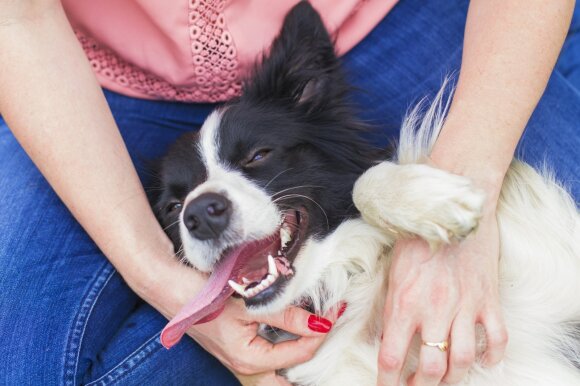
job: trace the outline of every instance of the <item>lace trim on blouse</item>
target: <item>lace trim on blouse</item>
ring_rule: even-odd
[[[189,0],[189,12],[188,23],[191,47],[193,72],[194,72],[193,85],[185,86],[176,86],[124,60],[113,51],[77,30],[75,33],[87,55],[91,65],[95,73],[112,81],[124,88],[128,88],[154,99],[172,100],[186,102],[218,102],[227,100],[240,94],[242,85],[238,78],[239,74],[236,49],[231,36],[225,25],[223,10],[225,5],[225,0]]]

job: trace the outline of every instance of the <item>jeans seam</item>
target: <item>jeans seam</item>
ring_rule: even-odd
[[[95,305],[105,287],[115,273],[114,268],[107,261],[87,290],[84,299],[81,304],[80,310],[73,323],[72,332],[69,336],[66,348],[64,371],[65,385],[76,385],[76,381],[80,351],[86,328],[87,323],[91,315]]]
[[[156,351],[155,348],[159,349],[162,347],[158,340],[160,333],[156,333],[135,350],[120,361],[117,365],[97,379],[86,384],[84,386],[102,385],[106,385],[119,380],[131,370],[135,368]],[[126,364],[128,365],[124,368],[120,368]],[[110,378],[107,380],[104,378]]]

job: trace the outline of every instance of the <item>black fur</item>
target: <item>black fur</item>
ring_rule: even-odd
[[[188,193],[208,178],[206,170],[196,149],[196,144],[199,137],[198,132],[192,132],[184,135],[170,147],[168,154],[159,161],[155,168],[156,185],[150,191],[149,197],[153,205],[153,209],[161,225],[172,241],[177,253],[181,245],[178,221],[183,202]]]
[[[344,219],[358,214],[351,197],[353,183],[367,169],[384,156],[381,151],[364,141],[363,135],[367,128],[355,118],[355,114],[346,98],[349,90],[333,48],[333,44],[317,12],[306,2],[301,2],[286,16],[280,36],[274,41],[269,55],[264,57],[244,86],[242,95],[225,106],[219,130],[220,138],[219,156],[222,161],[237,169],[272,195],[282,209],[306,206],[310,218],[308,234],[322,237],[339,225]],[[171,204],[183,200],[188,192],[205,179],[205,170],[195,150],[196,135],[190,134],[179,140],[162,162],[160,173],[162,192],[155,205],[157,216],[178,248],[180,244],[176,223],[179,212]],[[260,162],[249,162],[259,151],[263,158]]]

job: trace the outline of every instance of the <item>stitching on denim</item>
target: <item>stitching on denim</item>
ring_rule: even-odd
[[[64,377],[65,385],[76,385],[76,373],[80,354],[80,350],[86,327],[87,322],[91,314],[95,304],[99,298],[103,290],[114,274],[115,270],[107,261],[85,293],[81,306],[73,325],[72,330],[67,343],[65,354]]]
[[[156,351],[162,347],[158,339],[161,333],[157,333],[131,353],[124,358],[119,364],[97,379],[85,385],[88,386],[98,385],[103,386],[119,380],[131,370],[136,367]]]
[[[95,298],[92,302],[91,307],[87,315],[86,321],[88,321],[96,303],[97,303],[100,296],[115,273],[114,268],[103,284]],[[80,348],[82,344],[86,330],[87,323],[85,322],[82,329],[81,335],[79,341],[79,349],[78,353],[80,353]],[[78,366],[80,355],[77,355],[75,363],[75,367],[74,371],[75,373],[75,378],[78,371]]]

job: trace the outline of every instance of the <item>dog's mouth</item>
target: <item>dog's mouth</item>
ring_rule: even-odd
[[[247,306],[254,306],[270,302],[294,274],[292,263],[298,254],[305,239],[308,226],[308,215],[304,208],[286,211],[280,225],[273,234],[263,239],[244,243],[226,251],[216,265],[206,284],[193,300],[182,308],[178,314],[167,324],[161,334],[161,342],[167,349],[175,345],[192,325],[210,321],[217,317],[223,310],[225,302],[232,294],[236,293],[243,297]]]
[[[308,220],[305,209],[286,212],[269,248],[255,255],[240,268],[237,274],[228,283],[235,292],[245,299],[246,305],[251,306],[269,303],[294,273],[292,264],[302,245]]]

